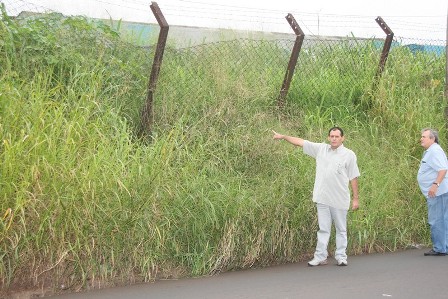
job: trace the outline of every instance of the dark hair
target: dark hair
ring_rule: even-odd
[[[439,139],[438,132],[436,130],[429,128],[423,128],[421,132],[429,131],[429,137],[430,139],[434,139],[437,144],[439,143]]]
[[[341,134],[341,137],[344,136],[344,132],[343,132],[342,128],[335,126],[333,127],[328,131],[328,135],[331,135],[329,134],[333,131],[339,130]]]

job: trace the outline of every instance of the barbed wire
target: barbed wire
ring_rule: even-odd
[[[283,78],[294,43],[294,34],[289,40],[283,39],[260,40],[254,39],[236,39],[192,46],[180,49],[168,48],[164,58],[164,65],[171,64],[183,70],[174,79],[172,74],[165,74],[162,67],[158,92],[163,93],[164,89],[174,90],[179,101],[185,100],[193,95],[203,92],[210,93],[210,89],[216,87],[209,79],[216,73],[213,68],[216,57],[224,58],[227,63],[228,72],[234,77],[252,80],[254,88],[264,88],[270,84],[277,87],[281,86]],[[359,84],[371,85],[371,82],[362,82],[358,78],[373,78],[379,61],[380,53],[384,40],[371,38],[363,39],[353,37],[347,38],[326,38],[322,36],[312,34],[305,38],[297,65],[300,70],[300,80],[294,80],[291,86],[291,93],[295,96],[301,98],[322,98],[341,99],[353,96],[353,87],[363,88]],[[393,47],[404,47],[406,51],[414,53],[423,52],[439,56],[444,54],[443,41],[396,37]],[[13,6],[13,13],[19,14],[23,11],[50,12],[47,8],[35,5],[23,0],[0,0],[3,4]],[[337,84],[342,79],[349,88],[338,88],[328,89],[329,83]],[[309,32],[320,29],[308,21],[304,25]],[[344,27],[349,26],[334,19],[328,26]],[[201,35],[201,28],[192,28],[197,34]],[[348,19],[348,24],[358,18]],[[95,0],[100,3],[109,1]],[[225,15],[222,20],[229,20]],[[132,2],[138,4],[140,0]],[[270,96],[276,98],[275,93]],[[303,19],[298,22],[303,24]],[[191,84],[192,79],[196,84]]]
[[[354,35],[360,37],[380,36],[382,32],[374,21],[377,16],[306,12],[294,10],[285,12],[284,10],[259,8],[223,4],[209,3],[205,1],[176,0],[163,2],[159,6],[171,25],[206,27],[231,29],[256,30],[291,33],[291,29],[285,20],[286,13],[291,13],[304,29],[305,34],[318,35],[341,36]],[[436,21],[435,16],[401,16],[387,15],[382,17],[393,31],[397,34],[404,36],[432,39],[445,39],[445,22]],[[110,0],[91,0],[92,4],[83,9],[108,11],[108,17],[128,21],[135,21],[133,17],[143,19],[138,21],[157,23],[149,10],[151,1],[133,0],[114,1]],[[42,2],[18,0],[1,0],[0,2],[5,3],[10,12],[17,14],[24,10],[44,12],[52,9],[42,6]],[[109,9],[111,8],[117,9],[113,14]],[[67,3],[67,7],[71,7],[71,3]]]

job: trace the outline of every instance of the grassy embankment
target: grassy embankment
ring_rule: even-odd
[[[308,257],[314,250],[317,226],[314,206],[310,200],[314,174],[314,161],[290,145],[272,140],[271,129],[317,141],[325,141],[326,130],[335,123],[347,130],[346,146],[357,152],[360,169],[360,211],[349,213],[349,254],[398,250],[414,243],[429,243],[425,205],[415,181],[421,151],[418,141],[421,127],[432,126],[442,131],[442,145],[446,144],[443,114],[444,57],[433,57],[397,48],[390,54],[385,73],[376,88],[372,88],[372,77],[380,58],[376,49],[343,52],[344,47],[329,53],[335,57],[311,56],[296,74],[283,112],[275,108],[288,56],[249,47],[233,49],[218,44],[201,50],[201,56],[187,51],[181,55],[166,51],[156,95],[154,135],[151,142],[142,142],[135,135],[145,95],[153,54],[124,44],[113,30],[74,18],[63,20],[55,15],[20,24],[5,17],[0,22],[0,213],[0,275],[3,289],[18,283],[74,288],[82,286],[94,287],[174,276],[204,275],[235,269],[297,261]],[[245,72],[236,69],[231,57],[237,57]],[[348,80],[346,74],[355,75],[357,81]],[[217,56],[214,47],[227,54]],[[313,82],[319,82],[319,88],[310,88]]]

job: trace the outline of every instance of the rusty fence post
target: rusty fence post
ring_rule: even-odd
[[[285,17],[288,22],[296,35],[296,37],[294,45],[282,85],[277,103],[278,107],[283,108],[285,104],[285,99],[289,89],[290,85],[298,59],[299,54],[302,46],[305,35],[297,23],[292,14],[288,13],[289,14]]]
[[[394,35],[392,31],[385,22],[379,15],[375,20],[387,36],[384,44],[380,60],[378,69],[376,74],[375,79],[376,80],[380,77],[385,67],[385,65],[392,43]]]
[[[169,26],[156,2],[151,2],[150,7],[160,27],[160,30],[156,48],[152,67],[149,81],[147,94],[146,101],[143,108],[142,115],[142,123],[140,135],[142,136],[146,135],[147,136],[151,135],[152,131],[153,119],[153,110],[154,94],[162,61],[168,34]]]

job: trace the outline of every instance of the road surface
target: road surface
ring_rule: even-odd
[[[345,299],[356,298],[427,299],[448,298],[448,256],[424,256],[423,253],[429,249],[411,249],[405,251],[381,254],[373,254],[349,257],[347,267],[338,267],[334,259],[329,259],[329,265],[314,267],[308,267],[306,262],[224,273],[215,276],[174,280],[166,280],[136,285],[60,295],[50,297],[61,299],[95,299],[106,298],[110,299],[127,298],[141,299],[146,298],[169,299],[282,299],[302,298],[311,299],[318,298]]]

